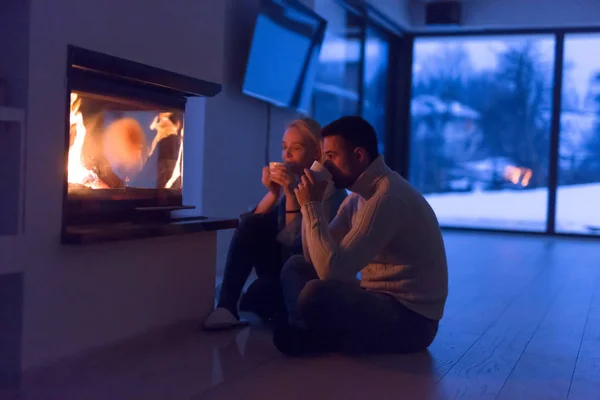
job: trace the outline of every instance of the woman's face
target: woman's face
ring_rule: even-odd
[[[290,127],[284,132],[282,143],[282,161],[288,166],[297,174],[301,174],[304,168],[310,168],[313,162],[320,158],[320,148],[310,138],[298,131],[298,129],[294,127]]]

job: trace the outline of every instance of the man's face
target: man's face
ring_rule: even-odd
[[[361,159],[364,158],[364,150],[353,147],[340,136],[326,136],[323,142],[323,150],[327,158],[325,166],[331,173],[336,187],[340,189],[347,189],[353,184],[363,171]]]

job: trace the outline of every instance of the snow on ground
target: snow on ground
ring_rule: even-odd
[[[486,228],[512,229],[536,231],[545,231],[546,221],[548,189],[534,189],[532,190],[512,190],[485,192],[450,193],[427,195],[427,199],[436,212],[441,225]],[[557,193],[557,212],[556,227],[558,232],[600,234],[600,183],[592,184],[567,186],[559,187]]]

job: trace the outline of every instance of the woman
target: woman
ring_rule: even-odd
[[[321,146],[320,125],[312,119],[307,118],[293,121],[284,132],[282,143],[282,164],[264,167],[262,171],[262,182],[268,191],[254,210],[242,216],[229,248],[222,285],[217,307],[204,322],[204,329],[225,329],[247,324],[238,317],[238,301],[240,310],[253,312],[264,320],[269,320],[285,311],[279,283],[279,277],[283,264],[291,255],[302,254],[301,227],[301,215],[294,191],[302,174],[304,169],[310,168],[314,161],[323,161]],[[329,219],[333,218],[346,195],[345,190],[336,190],[325,202],[325,208],[329,213]],[[258,278],[240,300],[242,290],[253,268]]]

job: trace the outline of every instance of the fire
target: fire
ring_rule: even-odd
[[[85,167],[82,156],[83,147],[87,131],[83,120],[83,116],[80,110],[81,102],[81,98],[75,93],[71,93],[70,100],[70,124],[71,130],[75,129],[75,137],[72,145],[70,146],[68,154],[68,172],[67,177],[68,183],[84,185],[93,189],[105,188],[107,187],[94,172]]]
[[[146,162],[154,152],[160,141],[173,135],[179,135],[181,130],[179,150],[175,167],[170,178],[165,186],[166,190],[172,188],[178,178],[182,176],[183,142],[183,130],[181,121],[173,122],[173,112],[160,112],[154,119],[149,129],[157,131],[150,150],[147,150],[144,131],[135,118],[120,118],[113,122],[105,129],[102,154],[109,161],[112,168],[118,167],[119,171],[128,173],[124,179],[125,187],[129,186],[130,178],[129,174],[137,174],[142,170]],[[86,128],[83,115],[81,110],[82,98],[78,93],[71,93],[70,102],[70,132],[74,137],[68,151],[68,164],[67,179],[69,184],[83,186],[93,189],[105,189],[109,188],[93,169],[87,168],[83,157],[84,145],[89,126]]]
[[[178,156],[175,167],[173,173],[173,174],[167,183],[166,182],[165,188],[172,188],[173,185],[178,178],[182,176],[182,168],[183,148],[183,144],[180,144]],[[183,141],[183,129],[182,127],[181,133],[182,143]]]
[[[531,169],[512,166],[507,166],[504,172],[505,178],[514,184],[519,184],[523,187],[527,187],[529,185],[532,175]]]
[[[173,113],[169,112],[164,112],[158,114],[154,119],[150,126],[150,130],[156,130],[156,134],[151,147],[148,157],[152,155],[158,143],[165,138],[172,135],[177,135],[181,127],[181,138],[183,141],[183,130],[179,121],[175,124],[171,119]],[[183,151],[183,145],[180,143],[177,161],[172,175],[168,182],[166,183],[165,188],[171,188],[175,182],[181,175],[181,167]]]

